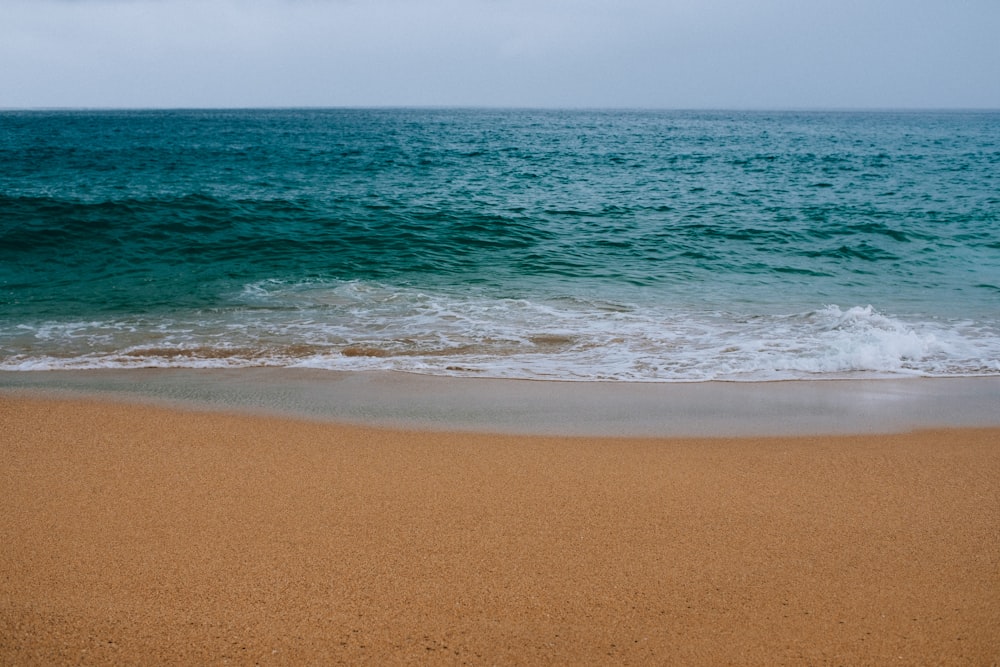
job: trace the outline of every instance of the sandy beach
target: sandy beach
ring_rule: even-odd
[[[108,664],[387,664],[996,665],[1000,659],[1000,428],[953,428],[886,434],[696,438],[571,437],[403,430],[267,416],[175,409],[122,401],[44,398],[15,390],[0,396],[0,663],[13,665]]]

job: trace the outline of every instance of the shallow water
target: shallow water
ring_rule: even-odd
[[[197,410],[231,411],[410,429],[552,435],[664,437],[733,437],[907,432],[918,429],[1000,427],[1000,377],[922,379],[767,382],[635,383],[621,382],[543,382],[501,379],[457,378],[394,372],[334,372],[325,370],[273,368],[177,369],[83,370],[29,373],[0,371],[0,390],[39,392],[47,395],[145,402]]]

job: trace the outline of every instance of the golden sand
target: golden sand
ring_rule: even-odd
[[[734,439],[631,439],[538,437],[399,431],[78,400],[51,400],[6,393],[0,403],[0,664],[705,664],[990,665],[1000,662],[1000,429],[943,430],[894,435]]]

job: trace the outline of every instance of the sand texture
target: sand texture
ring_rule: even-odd
[[[992,665],[1000,662],[1000,429],[953,429],[894,435],[704,439],[562,438],[400,431],[79,400],[52,400],[8,392],[0,403],[0,665],[309,664]]]

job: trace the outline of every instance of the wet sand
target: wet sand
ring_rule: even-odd
[[[954,428],[894,434],[701,438],[568,437],[404,430],[82,399],[60,400],[7,391],[0,403],[0,664],[851,664],[991,665],[1000,662],[1000,428]]]
[[[887,433],[939,428],[1000,427],[1000,377],[863,379],[773,382],[735,382],[661,383],[543,381],[480,378],[459,378],[391,372],[344,372],[313,369],[264,367],[223,369],[153,368],[24,372],[0,371],[0,392],[14,390],[92,396],[197,409],[243,411],[412,430],[485,431],[527,435],[690,437]]]

